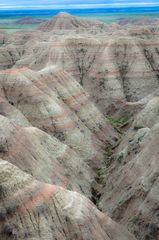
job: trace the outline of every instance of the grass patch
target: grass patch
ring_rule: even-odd
[[[129,115],[124,115],[121,117],[116,118],[112,116],[108,115],[107,118],[111,124],[114,128],[118,128],[119,129],[123,127],[129,123],[130,117]]]
[[[102,166],[97,172],[97,181],[101,184],[103,185],[101,186],[105,186],[106,182],[106,170],[107,170],[106,166]]]
[[[103,185],[103,187],[106,183],[106,175],[107,169],[111,164],[113,160],[113,147],[109,144],[108,146],[107,144],[104,154],[104,161],[103,165],[99,170],[98,168],[97,175],[97,181]]]
[[[111,165],[112,161],[113,157],[112,159],[113,152],[113,148],[111,144],[109,144],[108,146],[107,144],[104,154],[104,161],[105,165],[107,168]]]

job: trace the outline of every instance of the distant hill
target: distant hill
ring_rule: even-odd
[[[45,22],[46,23],[41,24],[38,29],[42,31],[49,31],[47,32],[54,30],[66,30],[83,29],[89,29],[90,27],[93,28],[102,28],[107,25],[97,20],[90,20],[82,19],[78,17],[76,17],[68,13],[64,12],[60,12],[59,14],[54,17],[50,20]]]
[[[142,25],[149,25],[154,23],[158,23],[158,19],[153,19],[145,17],[140,17],[138,18],[131,18],[133,19],[129,18],[122,18],[118,19],[118,24],[123,26],[126,25],[130,24],[139,25],[139,26]]]
[[[46,22],[46,20],[45,19],[30,17],[25,17],[23,18],[19,19],[13,23],[17,24],[40,24]]]

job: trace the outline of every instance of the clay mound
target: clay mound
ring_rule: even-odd
[[[68,71],[70,70],[75,77],[82,85],[91,96],[98,106],[103,112],[108,111],[111,107],[109,105],[126,100],[127,101],[136,101],[153,92],[158,86],[158,54],[155,49],[155,46],[158,46],[158,40],[152,40],[153,33],[150,33],[151,39],[146,39],[144,42],[130,36],[121,37],[117,35],[115,36],[116,40],[108,39],[103,42],[100,39],[96,40],[92,38],[87,39],[74,37],[74,39],[67,39],[66,44],[66,53],[63,57],[67,56],[67,60],[62,61],[66,62],[65,67]]]
[[[69,189],[78,191],[83,193],[91,198],[91,183],[94,175],[89,166],[80,158],[76,152],[71,149],[66,145],[62,143],[54,137],[50,137],[49,135],[42,131],[38,129],[31,126],[23,127],[17,125],[8,120],[7,118],[0,116],[0,156],[4,159],[9,161],[23,170],[29,173],[37,179],[44,182],[49,183],[57,184],[61,186],[68,187]]]
[[[15,65],[16,61],[20,60],[20,55],[18,51],[15,46],[11,44],[7,46],[4,44],[3,43],[0,49],[0,70],[7,69],[13,67]]]
[[[35,39],[35,36],[24,45],[25,52],[20,59],[16,63],[17,67],[22,66],[28,66],[32,69],[36,70],[40,70],[46,67],[54,65],[59,69],[62,69],[72,75],[90,95],[92,101],[96,103],[98,107],[104,114],[110,111],[111,108],[118,108],[123,101],[137,101],[153,93],[158,86],[159,88],[158,75],[158,46],[159,44],[156,31],[154,32],[147,28],[147,30],[142,28],[137,29],[129,28],[121,33],[120,31],[116,31],[113,36],[110,35],[105,38],[98,35],[94,36],[89,34],[85,35],[77,34],[62,35],[62,37],[57,35],[53,36],[47,33],[49,37],[47,41]]]
[[[3,116],[8,118],[11,122],[24,127],[31,126],[31,125],[24,115],[19,110],[6,100],[4,94],[2,94],[2,96],[0,98],[0,117]]]
[[[95,171],[100,165],[103,160],[105,146],[111,144],[115,146],[118,140],[118,135],[108,121],[90,100],[88,95],[81,86],[66,71],[60,71],[54,67],[50,67],[37,72],[31,70],[27,68],[12,69],[1,71],[0,76],[1,96],[0,107],[1,119],[0,117],[1,138],[0,142],[1,150],[0,154],[2,158],[12,162],[13,164],[30,173],[37,179],[45,182],[57,184],[63,186],[68,186],[69,189],[79,191],[92,198],[92,184],[96,175]],[[52,173],[57,168],[56,174]]]
[[[74,34],[69,29],[68,34],[58,30],[57,33],[52,34],[44,32],[42,35],[40,31],[22,31],[9,35],[7,42],[1,46],[1,69],[11,68],[16,65],[18,68],[24,66],[37,71],[52,65],[69,73],[75,78],[90,95],[91,101],[95,102],[98,107],[104,114],[109,113],[112,108],[118,108],[122,102],[131,101],[137,101],[150,94],[158,87],[158,44],[159,46],[157,28],[151,26],[139,27],[134,27],[132,23],[127,29],[119,29],[110,34],[104,31],[100,33],[93,34],[88,31]],[[72,16],[66,13],[66,18],[70,19]],[[65,14],[60,14],[59,18],[65,17]]]
[[[111,220],[110,218],[98,211],[92,203],[84,197],[77,193],[68,191],[60,187],[54,185],[50,185],[35,181],[31,176],[23,172],[13,165],[1,160],[0,163],[0,217],[1,222],[0,229],[0,237],[2,240],[7,239],[45,239],[49,240],[56,239],[62,240],[63,239],[68,239],[72,240],[77,239],[84,239],[109,240],[109,239],[116,240],[134,240],[136,239],[122,227]]]
[[[68,30],[83,29],[87,29],[90,27],[96,27],[100,28],[104,27],[105,24],[101,22],[97,21],[92,21],[79,18],[64,12],[60,12],[59,14],[52,19],[48,21],[45,23],[41,24],[38,28],[39,30],[44,31],[62,30]]]
[[[62,140],[68,145],[77,151],[84,159],[90,159],[94,156],[95,158],[95,150],[94,145],[99,146],[108,143],[115,145],[118,137],[115,131],[101,113],[89,99],[89,97],[82,87],[66,72],[57,70],[53,68],[49,68],[37,73],[25,68],[21,69],[13,69],[9,71],[5,71],[1,72],[1,77],[0,81],[5,93],[5,96],[9,102],[20,110],[33,126],[37,127],[47,132],[51,135],[59,136],[60,141],[60,135],[63,135]]]
[[[146,104],[145,108],[138,113],[131,127],[124,136],[121,143],[118,148],[117,148],[113,157],[114,160],[109,168],[105,170],[105,189],[100,204],[101,209],[102,209],[109,213],[112,218],[121,223],[127,226],[130,231],[139,239],[158,239],[159,235],[158,213],[159,203],[158,199],[159,199],[158,191],[159,185],[159,166],[158,155],[159,133],[159,127],[158,120],[159,116],[158,112],[159,106],[159,98],[155,97]]]

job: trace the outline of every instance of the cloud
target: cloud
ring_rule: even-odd
[[[76,0],[78,1],[72,0],[45,0],[40,0],[36,2],[31,0],[5,0],[1,0],[0,7],[1,10],[8,9],[59,9],[78,8],[101,8],[120,7],[132,7],[137,6],[135,7],[144,6],[159,6],[159,1],[157,0],[149,1],[151,0],[144,0],[146,1],[138,0],[140,1],[132,0],[93,0],[95,1],[89,0]]]

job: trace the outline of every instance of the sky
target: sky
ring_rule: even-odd
[[[7,9],[52,9],[79,8],[89,8],[116,7],[131,7],[136,6],[134,7],[141,6],[147,7],[152,6],[159,6],[159,0],[0,0],[0,10]]]

